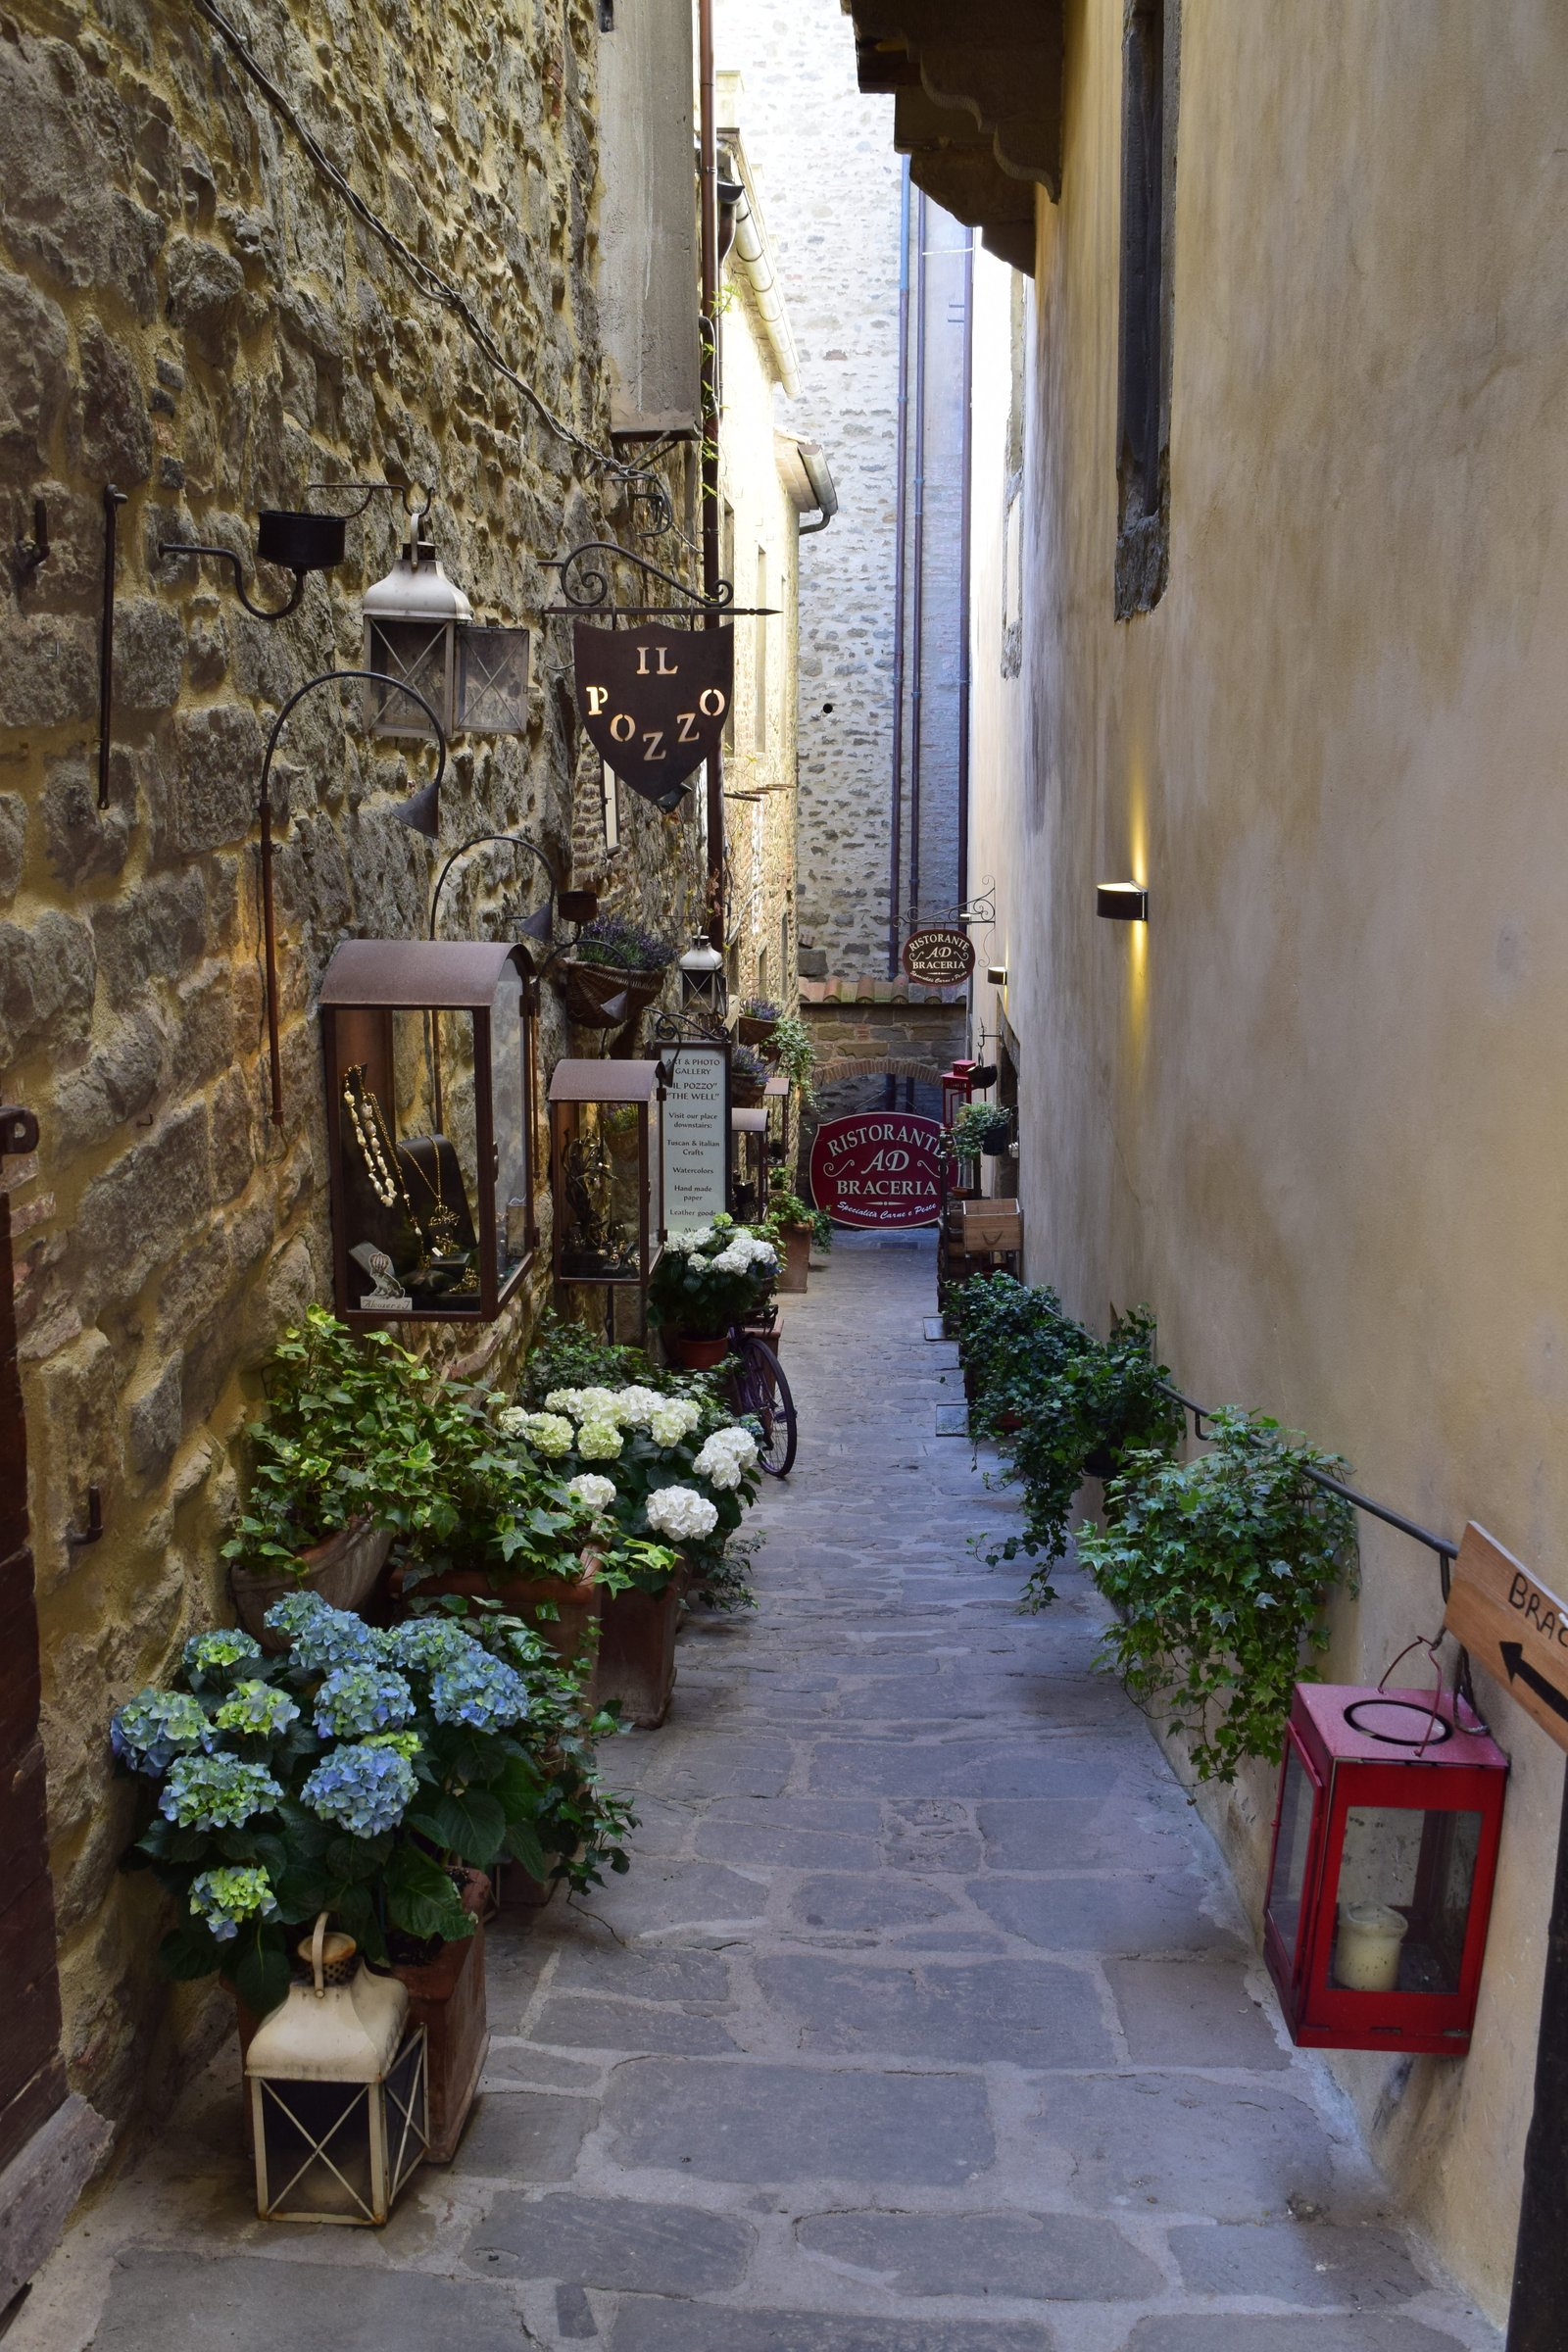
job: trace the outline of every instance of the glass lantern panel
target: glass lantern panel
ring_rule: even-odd
[[[410,1190],[427,1246],[429,1267],[423,1279],[433,1304],[478,1311],[480,1279],[478,1231],[480,1185],[477,1126],[475,1031],[469,1011],[444,1010],[427,1015],[423,1023],[429,1035],[431,1059],[428,1104],[431,1133],[400,1137],[400,1156],[409,1167]]]
[[[562,1105],[558,1131],[560,1158],[561,1271],[563,1280],[636,1282],[640,1277],[639,1111],[637,1104],[582,1102]]]
[[[260,2083],[268,2215],[303,2215],[361,2222],[376,2220],[371,2159],[371,2134],[377,2120],[378,2102],[367,2084],[265,2079]]]
[[[529,636],[525,628],[468,625],[461,631],[458,650],[458,701],[456,723],[460,730],[487,734],[525,734],[528,722]]]
[[[450,622],[371,620],[367,623],[367,667],[389,679],[404,682],[421,695],[446,726],[450,711],[449,673],[453,628]],[[374,735],[429,738],[433,732],[422,710],[409,696],[368,681],[365,688],[367,724]]]
[[[1267,1912],[1288,1955],[1295,1963],[1305,1892],[1306,1876],[1312,1845],[1313,1815],[1318,1792],[1295,1744],[1288,1744],[1278,1836]]]
[[[1481,1841],[1482,1816],[1478,1811],[1430,1811],[1415,1807],[1360,1806],[1348,1810],[1338,1891],[1338,1915],[1328,1962],[1330,1984],[1340,1989],[1451,1995],[1458,1994],[1474,1879]]]
[[[384,2107],[388,2144],[388,2200],[393,2199],[425,2152],[427,2141],[426,2083],[426,2039],[424,2027],[416,2027],[405,2038],[385,2081]]]
[[[523,985],[519,974],[508,973],[491,1004],[492,1111],[495,1159],[495,1220],[499,1279],[502,1286],[528,1252],[532,1220],[532,1159],[531,1107],[526,1098]]]

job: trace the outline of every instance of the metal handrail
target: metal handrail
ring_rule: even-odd
[[[1324,1472],[1303,1465],[1303,1475],[1317,1487],[1341,1498],[1433,1551],[1439,1558],[1445,1602],[1449,1594],[1451,1565],[1458,1556],[1460,1546],[1391,1507],[1381,1503]],[[1201,1441],[1207,1439],[1202,1423],[1213,1418],[1213,1410],[1202,1406],[1169,1383],[1161,1380],[1156,1383],[1161,1392],[1193,1415],[1195,1436]]]

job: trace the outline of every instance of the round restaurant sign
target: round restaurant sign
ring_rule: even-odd
[[[975,967],[975,952],[966,932],[954,926],[931,926],[913,931],[904,945],[902,959],[906,977],[920,985],[942,987],[958,985],[968,979]]]
[[[823,1120],[810,1149],[809,1178],[813,1202],[840,1225],[892,1228],[923,1226],[935,1222],[940,1212],[939,1152],[944,1129],[938,1120],[912,1113],[867,1112]]]

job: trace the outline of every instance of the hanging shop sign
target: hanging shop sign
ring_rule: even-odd
[[[1467,1527],[1453,1570],[1444,1626],[1495,1680],[1504,1684],[1524,1710],[1562,1747],[1568,1750],[1568,1607],[1474,1522]]]
[[[672,1066],[663,1091],[661,1124],[664,1230],[676,1234],[700,1230],[727,1208],[730,1149],[729,1049],[726,1044],[682,1043],[671,1055]]]
[[[904,971],[908,979],[922,986],[947,987],[959,985],[968,979],[975,967],[975,952],[966,932],[953,925],[933,925],[915,929],[905,942],[902,957]]]
[[[678,806],[684,785],[719,748],[733,693],[733,628],[688,630],[648,622],[621,631],[578,621],[573,630],[576,703],[582,726],[607,765],[638,794],[668,810]]]
[[[809,1177],[813,1202],[837,1223],[857,1227],[903,1228],[925,1226],[938,1220],[940,1203],[939,1157],[943,1129],[939,1120],[913,1113],[876,1112],[830,1118],[819,1125],[810,1151]]]

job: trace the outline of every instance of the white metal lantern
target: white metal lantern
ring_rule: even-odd
[[[363,599],[367,668],[414,689],[438,712],[449,734],[456,725],[457,635],[459,626],[472,621],[471,607],[466,593],[446,576],[432,545],[414,536],[404,547],[390,573],[368,589]],[[367,725],[377,736],[425,736],[431,731],[421,712],[402,694],[370,682],[366,687]]]
[[[296,1983],[252,2037],[246,2059],[254,2131],[258,2208],[261,2218],[377,2226],[386,2223],[397,2195],[426,2150],[425,2030],[407,2027],[409,1994],[399,1980],[369,1974],[346,1934],[326,1934],[324,1913],[298,1952],[311,1965],[311,1983]]]
[[[693,944],[678,959],[681,980],[683,1007],[708,1009],[722,1014],[724,1003],[723,956],[705,936],[698,935]]]

